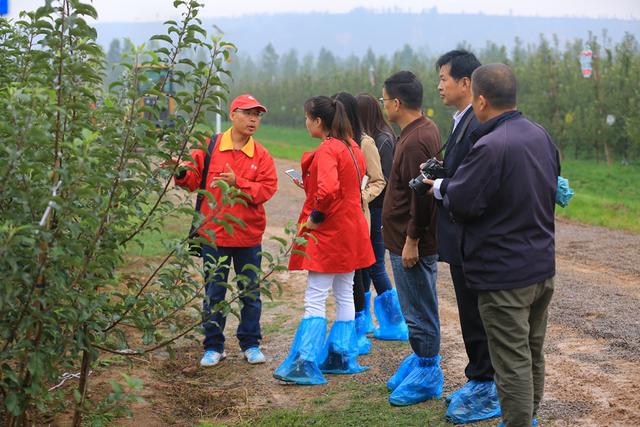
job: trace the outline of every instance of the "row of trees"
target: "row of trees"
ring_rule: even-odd
[[[502,62],[509,64],[515,71],[519,85],[519,108],[531,118],[547,128],[556,141],[565,158],[587,158],[612,162],[618,160],[625,162],[640,157],[640,88],[636,76],[640,75],[640,45],[632,34],[627,34],[620,42],[613,42],[604,31],[599,37],[590,33],[585,40],[579,39],[562,46],[555,35],[551,40],[541,35],[538,43],[526,45],[516,38],[513,50],[491,43],[480,49],[475,49],[463,42],[458,47],[474,52],[483,63]],[[251,92],[270,107],[264,123],[295,127],[304,125],[302,106],[307,98],[320,94],[332,94],[342,90],[354,93],[368,92],[377,97],[381,94],[383,80],[396,70],[405,69],[415,72],[421,79],[425,88],[424,109],[445,134],[449,130],[452,112],[442,104],[437,92],[438,72],[435,68],[436,57],[406,45],[389,57],[376,54],[371,48],[361,57],[353,55],[346,58],[338,58],[329,50],[323,47],[317,54],[307,53],[301,57],[295,50],[279,53],[269,43],[257,58],[240,54],[234,57],[229,67],[234,77],[229,83],[232,96],[244,92]],[[593,74],[589,79],[582,76],[579,58],[580,52],[589,49],[593,52]],[[120,53],[128,49],[127,43],[114,40],[109,48],[108,59],[115,62],[119,59]],[[187,54],[195,61],[206,55],[201,51],[195,50]]]
[[[600,37],[590,33],[585,40],[578,39],[561,47],[557,37],[550,40],[542,35],[536,45],[525,45],[516,38],[513,50],[489,42],[483,49],[474,49],[463,42],[459,46],[475,53],[483,63],[504,62],[513,67],[519,80],[519,108],[527,115],[547,128],[555,139],[564,157],[597,159],[609,162],[636,159],[640,156],[640,90],[636,76],[640,75],[640,47],[633,35],[627,34],[621,41],[613,42],[604,31]],[[316,55],[308,53],[301,57],[295,50],[279,54],[269,43],[257,58],[238,54],[229,66],[235,78],[231,84],[232,96],[241,92],[251,92],[268,105],[270,110],[263,122],[285,126],[303,126],[302,104],[308,97],[319,94],[332,94],[343,89],[352,93],[367,92],[380,97],[382,83],[387,76],[400,69],[412,69],[421,79],[425,88],[424,108],[444,132],[450,127],[451,111],[441,104],[437,91],[438,73],[434,66],[437,58],[406,45],[390,56],[378,55],[371,49],[362,56],[337,57],[323,47]],[[578,55],[587,48],[593,51],[593,74],[591,78],[583,78]],[[119,42],[114,40],[110,49],[111,58],[121,49]],[[193,57],[197,58],[203,54],[194,50]]]
[[[483,63],[504,62],[512,66],[519,80],[519,108],[550,131],[565,157],[603,159],[610,163],[615,159],[626,160],[640,156],[640,86],[635,78],[640,72],[640,48],[636,39],[628,33],[621,42],[613,44],[604,33],[600,39],[592,34],[585,40],[576,40],[561,49],[557,38],[550,41],[541,35],[538,45],[524,46],[518,39],[511,53],[503,46],[489,44],[479,51],[463,44],[460,46],[476,53]],[[321,49],[317,56],[305,55],[300,62],[295,51],[279,56],[270,44],[258,59],[240,57],[232,65],[235,81],[232,87],[237,91],[251,91],[272,108],[265,121],[285,126],[301,126],[303,122],[301,107],[305,99],[316,94],[331,94],[343,89],[355,93],[367,91],[379,97],[384,79],[393,72],[402,69],[413,70],[421,79],[425,88],[424,108],[444,132],[450,128],[451,111],[442,105],[437,92],[438,73],[434,65],[437,58],[429,56],[406,45],[390,57],[378,56],[370,49],[363,57],[336,58],[327,49]],[[593,51],[593,76],[587,80],[581,73],[579,55],[585,48]],[[615,117],[615,123],[607,124],[607,115]]]

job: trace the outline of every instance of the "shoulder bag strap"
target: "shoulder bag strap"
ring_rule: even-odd
[[[199,188],[204,190],[206,186],[206,181],[208,174],[209,167],[212,155],[216,145],[219,134],[214,134],[209,143],[206,155],[203,169],[202,173],[201,182]],[[195,210],[199,213],[201,206],[204,196],[202,194],[198,194],[196,201]]]
[[[364,209],[364,203],[362,197],[362,191],[361,187],[362,183],[362,177],[357,161],[349,143],[344,141],[343,142],[347,148],[355,165],[358,177],[358,189],[360,193],[361,197],[361,204],[363,211]]]

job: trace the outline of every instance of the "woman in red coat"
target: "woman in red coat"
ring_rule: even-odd
[[[369,237],[368,227],[362,208],[361,183],[366,171],[364,158],[358,146],[352,139],[352,131],[342,102],[323,96],[310,98],[305,104],[306,125],[311,137],[323,139],[317,149],[303,155],[301,163],[304,189],[307,196],[298,221],[300,225],[299,236],[306,237],[307,244],[294,247],[298,252],[291,256],[289,266],[290,270],[308,270],[308,282],[305,297],[305,314],[296,334],[288,357],[274,373],[274,378],[300,384],[326,384],[323,373],[356,373],[365,370],[357,361],[358,352],[355,325],[355,313],[352,288],[354,271],[372,265],[375,260]],[[325,304],[329,289],[333,289],[336,300],[336,320],[325,344],[326,324]]]

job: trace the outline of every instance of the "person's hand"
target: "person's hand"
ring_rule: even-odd
[[[302,189],[304,189],[304,185],[303,184],[300,180],[293,178],[292,179],[293,183],[297,186]]]
[[[235,186],[236,184],[236,176],[234,172],[228,163],[226,165],[227,172],[223,172],[217,177],[214,179],[220,179],[224,181],[229,185],[231,186]]]
[[[423,181],[423,183],[428,185],[430,186],[428,192],[427,190],[426,194],[433,195],[433,185],[435,181],[427,178],[426,177]]]
[[[402,251],[402,263],[405,268],[412,268],[417,264],[419,256],[418,245],[418,239],[411,239],[408,236]]]
[[[315,223],[310,219],[312,218],[308,218],[306,223],[305,226],[307,229],[312,231],[318,228],[319,224]]]

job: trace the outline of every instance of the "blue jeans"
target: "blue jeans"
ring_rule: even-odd
[[[362,270],[362,275],[365,293],[369,291],[371,282],[373,282],[377,294],[379,295],[388,290],[393,288],[385,267],[385,255],[386,251],[383,238],[382,229],[382,208],[370,208],[371,223],[370,236],[371,242],[376,260],[374,264],[368,268]]]
[[[407,269],[402,264],[402,257],[391,253],[390,257],[398,296],[402,312],[409,329],[409,338],[412,349],[419,357],[433,357],[439,353],[440,343],[440,326],[438,310],[438,303],[436,286],[437,268],[437,255],[421,257],[415,266]]]
[[[205,334],[204,345],[205,351],[212,350],[219,352],[223,352],[225,339],[223,333],[227,318],[219,312],[211,313],[211,308],[225,299],[226,289],[222,284],[227,282],[231,261],[232,259],[236,275],[246,276],[246,280],[237,281],[238,289],[256,289],[240,299],[242,304],[240,321],[236,333],[242,352],[252,347],[258,346],[261,338],[260,328],[261,306],[260,294],[257,290],[258,286],[256,273],[250,269],[243,271],[243,267],[248,264],[261,268],[261,245],[250,247],[222,247],[214,248],[208,245],[203,245],[202,251],[206,281],[205,289],[206,295],[203,302],[203,326]],[[207,260],[214,259],[213,263],[222,256],[228,257],[224,264],[217,272],[211,272]]]

